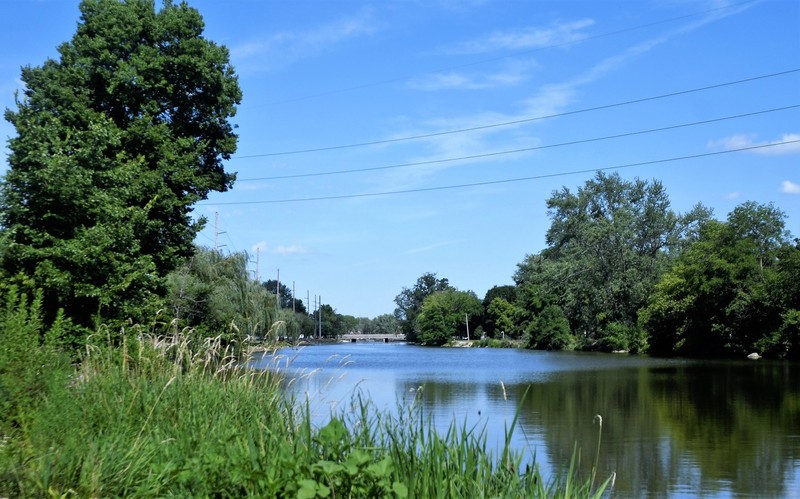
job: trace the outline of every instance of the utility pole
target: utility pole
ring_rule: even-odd
[[[219,232],[219,211],[215,212],[214,235],[214,251],[217,252],[220,248],[226,246],[224,245],[219,246],[218,242],[218,238],[220,234],[224,234],[227,232]]]
[[[321,340],[322,336],[322,302],[321,297],[320,295],[319,302],[319,337]]]
[[[277,283],[276,288],[277,308],[280,309],[280,271],[278,267],[277,272]]]
[[[465,313],[465,320],[467,335],[467,341],[471,340],[470,339],[469,327],[468,318],[468,314]]]
[[[260,246],[255,249],[257,250],[256,259],[256,283],[260,282],[259,263],[260,265]]]
[[[292,312],[295,313],[296,313],[296,303],[295,292],[296,294],[295,285],[295,281],[293,281],[292,290]]]

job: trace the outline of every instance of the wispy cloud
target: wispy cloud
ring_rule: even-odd
[[[781,192],[789,194],[800,194],[800,184],[793,182],[789,180],[782,181]]]
[[[268,36],[246,42],[231,48],[231,58],[238,65],[245,63],[248,68],[269,69],[279,67],[303,58],[311,57],[330,50],[337,45],[356,38],[374,33],[377,29],[371,9],[363,9],[354,15],[342,18],[324,25],[309,29],[277,32]]]
[[[252,246],[250,250],[254,253],[258,252],[274,254],[282,256],[289,256],[306,254],[311,253],[309,249],[299,244],[283,245],[279,245],[273,248],[268,245],[267,242],[262,240]]]
[[[755,3],[746,3],[723,9],[718,9],[634,44],[589,66],[574,76],[560,81],[543,84],[526,99],[522,99],[516,112],[504,113],[485,112],[430,120],[413,128],[399,131],[389,138],[437,133],[443,131],[463,129],[494,123],[512,122],[557,114],[565,111],[580,98],[581,90],[613,72],[617,71],[661,45],[723,18],[739,13],[751,7]],[[427,152],[408,159],[408,162],[432,160],[439,158],[475,156],[501,151],[541,146],[541,140],[529,131],[532,123],[454,134],[445,134],[427,138],[415,143],[424,145]],[[475,40],[459,45],[460,50],[475,52],[511,48],[532,47],[580,39],[582,29],[592,25],[591,20],[587,19],[541,30],[537,36],[534,30],[515,32],[497,32],[480,40]],[[477,158],[466,161],[430,164],[395,170],[385,176],[384,181],[398,189],[415,186],[437,172],[467,164],[507,157],[517,159],[520,155]],[[440,74],[439,81],[428,81],[430,87],[475,88],[490,80],[488,76],[480,78],[452,72]]]
[[[593,19],[583,19],[575,21],[556,23],[543,27],[528,27],[516,30],[495,31],[484,36],[458,44],[442,51],[452,54],[465,54],[488,53],[503,50],[523,50],[557,46],[580,41],[588,36],[584,30],[594,24]]]
[[[439,72],[431,75],[415,78],[409,82],[409,88],[428,91],[449,90],[481,90],[518,85],[528,80],[533,69],[539,67],[533,60],[527,61],[513,61],[506,64],[496,72],[490,73],[471,73],[452,71]]]
[[[781,135],[778,139],[772,140],[759,140],[758,135],[754,134],[737,134],[720,139],[709,141],[708,147],[713,150],[730,150],[747,148],[752,147],[760,147],[757,149],[752,149],[750,153],[765,155],[784,155],[800,153],[800,133],[786,133]]]

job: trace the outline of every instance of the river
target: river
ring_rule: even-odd
[[[442,431],[454,422],[486,429],[489,445],[500,447],[505,429],[519,409],[519,425],[514,434],[513,445],[535,459],[545,478],[566,472],[575,443],[582,448],[585,465],[594,455],[599,432],[595,416],[601,414],[603,427],[598,476],[616,475],[613,497],[800,497],[800,364],[759,361],[693,361],[610,354],[529,351],[508,349],[427,348],[397,343],[349,343],[280,350],[276,356],[255,360],[256,367],[282,370],[298,395],[307,396],[316,421],[322,422],[334,411],[346,410],[357,391],[368,395],[379,409],[391,411],[419,396],[423,410]]]

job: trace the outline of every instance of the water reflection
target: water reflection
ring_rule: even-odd
[[[429,349],[400,345],[355,345],[316,346],[297,353],[290,367],[297,373],[315,373],[295,381],[292,389],[315,396],[324,417],[332,407],[343,409],[356,390],[366,391],[381,409],[394,410],[397,402],[418,396],[424,410],[442,430],[454,421],[487,429],[489,444],[502,442],[504,429],[519,408],[519,426],[513,445],[530,452],[545,473],[565,473],[575,444],[582,448],[584,472],[588,472],[598,438],[598,425],[591,423],[595,414],[603,415],[599,477],[617,472],[615,496],[720,496],[797,497],[796,487],[800,487],[800,365],[759,362],[687,362],[618,356],[474,349]]]

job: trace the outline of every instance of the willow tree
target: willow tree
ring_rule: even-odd
[[[167,0],[159,10],[152,0],[83,0],[80,5],[81,17],[72,40],[58,47],[58,59],[48,59],[40,66],[22,68],[21,78],[25,86],[16,100],[16,110],[7,110],[5,116],[17,132],[8,142],[10,167],[0,187],[0,262],[8,277],[45,291],[45,308],[52,313],[61,307],[77,326],[92,327],[96,321],[135,318],[147,301],[163,292],[162,277],[193,252],[192,242],[205,220],[193,221],[192,206],[211,192],[230,189],[235,177],[225,172],[222,162],[235,152],[237,139],[230,121],[242,96],[226,48],[203,38],[204,24],[200,13],[184,4],[174,5]]]

